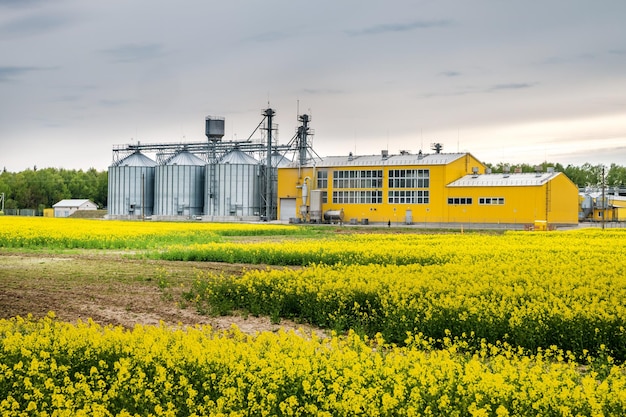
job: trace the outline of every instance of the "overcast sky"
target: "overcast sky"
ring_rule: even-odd
[[[580,166],[583,162],[626,165],[626,1],[471,1],[267,0],[263,1],[153,0],[0,0],[0,166],[14,172],[29,168],[106,169],[111,164],[113,145],[132,143],[191,142],[204,141],[204,120],[207,115],[226,117],[226,140],[246,139],[262,119],[261,113],[268,105],[275,109],[279,143],[286,143],[295,133],[298,112],[312,115],[313,147],[319,155],[378,154],[383,149],[431,152],[431,142],[443,143],[445,152],[469,151],[482,162],[530,163],[555,162]]]

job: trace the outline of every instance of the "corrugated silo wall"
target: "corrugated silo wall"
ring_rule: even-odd
[[[108,170],[108,202],[107,207],[109,216],[149,216],[153,214],[154,200],[155,168],[151,167],[127,166],[111,166]]]
[[[206,197],[205,214],[215,216],[258,216],[260,211],[259,176],[259,166],[250,164],[217,164],[213,170],[207,166]],[[215,172],[215,182],[211,176],[211,172]]]
[[[204,207],[204,188],[205,166],[177,165],[160,165],[155,168],[155,195],[154,214],[164,216],[187,216],[202,215]]]

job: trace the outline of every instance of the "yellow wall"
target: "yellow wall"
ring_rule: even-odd
[[[608,199],[611,205],[617,208],[626,208],[626,201],[624,200],[617,200],[613,198],[611,197],[613,196],[608,196]]]
[[[549,206],[547,223],[562,224],[578,224],[578,188],[565,174],[559,173],[551,180],[548,186],[549,198]]]
[[[605,209],[594,209],[593,214],[586,219],[598,222],[603,221],[611,221],[624,220],[620,218],[620,214],[622,217],[624,213],[622,208],[621,215],[619,208],[609,208]]]
[[[472,167],[477,167],[479,175],[485,173],[485,166],[469,154],[446,165],[374,166],[353,166],[318,168],[278,168],[278,188],[279,210],[281,198],[296,198],[297,216],[299,218],[299,208],[302,204],[301,191],[297,186],[301,186],[305,178],[309,177],[309,191],[316,188],[316,170],[328,170],[328,203],[323,205],[322,211],[343,209],[345,223],[353,219],[361,220],[366,219],[371,223],[387,222],[404,223],[407,219],[407,209],[413,223],[463,222],[480,223],[508,223],[533,224],[537,220],[546,220],[550,224],[576,224],[578,220],[578,188],[561,172],[551,178],[548,185],[537,186],[463,187],[446,187],[452,182],[472,172]],[[360,170],[383,169],[382,204],[332,204],[332,170]],[[388,204],[388,169],[417,169],[430,169],[429,204]],[[505,199],[505,205],[479,205],[479,197],[500,197]],[[448,197],[470,197],[474,200],[471,205],[448,205]]]
[[[280,208],[280,198],[291,198],[296,197],[297,215],[302,204],[301,189],[296,187],[303,184],[305,178],[310,177],[309,190],[316,189],[316,170],[328,170],[328,203],[323,205],[323,211],[344,209],[344,222],[354,218],[360,221],[367,218],[369,222],[405,222],[408,209],[415,221],[444,221],[444,211],[446,207],[446,184],[472,172],[472,167],[477,167],[480,173],[484,173],[485,166],[470,154],[466,155],[446,165],[396,165],[348,166],[324,167],[315,169],[310,167],[302,168],[278,168],[278,194],[279,218],[281,217]],[[382,204],[332,204],[332,170],[379,170],[383,169],[382,194]],[[388,204],[388,173],[390,169],[430,169],[429,204]]]
[[[313,168],[304,168],[300,170],[295,168],[278,168],[278,181],[277,192],[278,198],[289,198],[298,197],[298,206],[301,206],[301,191],[295,186],[302,184],[305,177],[310,177],[312,181],[309,182],[314,184],[315,178],[313,174]]]
[[[526,186],[450,187],[448,197],[470,197],[474,200],[472,205],[448,205],[447,218],[441,221],[450,222],[533,224],[537,220],[543,220],[551,224],[576,224],[578,220],[578,188],[563,174],[558,174],[546,184],[539,186]],[[497,198],[504,198],[504,205],[480,205],[478,200],[482,197]]]

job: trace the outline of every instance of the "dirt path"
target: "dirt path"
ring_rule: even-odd
[[[284,320],[278,325],[271,323],[268,318],[247,316],[208,317],[198,314],[193,307],[180,308],[180,294],[200,274],[207,272],[222,272],[228,274],[241,274],[245,269],[260,268],[251,265],[198,262],[177,262],[131,259],[121,254],[87,252],[67,254],[29,253],[12,252],[0,252],[0,318],[32,315],[37,318],[46,316],[50,310],[61,320],[71,322],[90,319],[102,325],[119,325],[130,329],[137,324],[156,325],[162,322],[167,325],[210,325],[217,329],[225,329],[234,324],[247,333],[262,331],[276,331],[280,328],[310,331],[310,328]]]

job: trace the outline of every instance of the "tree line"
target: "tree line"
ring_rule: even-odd
[[[51,168],[39,169],[35,168],[15,173],[8,172],[5,168],[0,174],[0,195],[4,192],[4,209],[34,209],[41,212],[45,208],[49,208],[62,199],[88,199],[97,204],[99,208],[106,208],[108,195],[108,171],[98,171],[92,167],[88,171]],[[509,167],[506,163],[490,164],[484,164],[494,173],[501,173],[506,169],[510,169],[512,173],[516,168],[524,172],[534,172],[538,169],[544,172],[552,166],[556,172],[562,172],[579,187],[596,187],[603,184],[609,187],[626,187],[626,167],[612,163],[609,168],[587,163],[579,166],[555,164],[546,162],[539,166],[524,164]]]
[[[491,169],[492,173],[502,173],[508,167],[512,173],[516,167],[525,173],[535,172],[539,170],[546,172],[550,166],[557,172],[562,172],[575,184],[580,188],[591,187],[599,187],[603,185],[607,187],[626,187],[626,167],[612,163],[608,168],[600,164],[596,165],[585,163],[580,166],[568,165],[564,167],[562,164],[545,162],[539,165],[522,164],[509,167],[506,163],[492,164],[486,163],[485,166]]]
[[[0,197],[4,192],[4,209],[33,209],[41,212],[46,208],[50,208],[56,203],[64,199],[88,199],[94,202],[100,208],[106,208],[108,192],[108,171],[100,172],[93,168],[86,171],[80,170],[71,170],[52,168],[39,169],[35,168],[15,173],[8,172],[5,168],[0,174]]]

